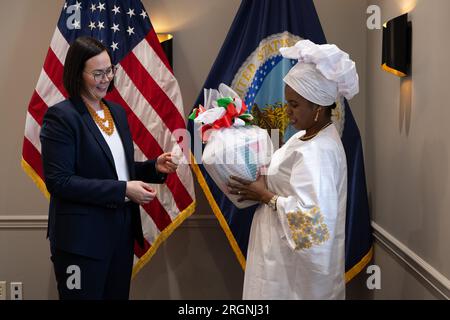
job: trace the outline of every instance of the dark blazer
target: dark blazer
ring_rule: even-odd
[[[42,156],[46,187],[51,196],[49,210],[48,235],[51,246],[68,252],[99,259],[105,258],[111,251],[114,240],[123,219],[124,205],[131,206],[133,235],[139,244],[143,247],[143,238],[139,208],[135,203],[125,203],[126,181],[118,181],[112,154],[106,142],[83,102],[80,98],[72,98],[61,102],[48,109],[44,117],[40,135]],[[112,102],[104,101],[110,110],[124,147],[129,172],[131,180],[139,180],[152,183],[164,183],[167,175],[158,173],[155,168],[155,161],[135,162],[133,142],[124,109],[119,105]]]

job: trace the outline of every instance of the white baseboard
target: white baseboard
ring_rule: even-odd
[[[0,215],[0,230],[5,229],[46,229],[47,227],[48,216],[46,215]]]
[[[9,229],[47,229],[48,216],[46,215],[0,215],[0,230]],[[179,227],[182,228],[219,228],[220,226],[215,216],[211,215],[201,214],[196,214],[198,215],[193,215],[186,219]]]
[[[376,223],[372,221],[373,233],[375,240],[379,243],[389,252],[397,257],[408,266],[414,273],[428,284],[444,299],[450,300],[450,280],[434,268],[388,232]],[[0,230],[5,229],[47,229],[48,215],[16,215],[10,216],[4,215],[0,215]],[[221,228],[218,222],[214,215],[198,214],[190,217],[181,224],[179,228]]]
[[[443,299],[450,300],[450,280],[421,258],[405,245],[376,223],[372,221],[373,233],[374,237],[386,250],[394,255],[406,264],[416,275],[422,279],[440,295]]]

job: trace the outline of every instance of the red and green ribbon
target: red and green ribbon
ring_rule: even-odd
[[[225,97],[217,100],[217,106],[226,109],[226,113],[220,118],[215,121],[211,124],[206,124],[201,127],[202,140],[207,141],[209,137],[206,133],[208,130],[213,129],[228,128],[232,126],[236,118],[242,119],[245,123],[245,125],[249,125],[253,117],[247,112],[247,107],[243,100],[242,102],[241,109],[238,113],[235,104],[235,100],[230,97]],[[198,117],[198,115],[206,111],[201,105],[199,108],[194,108],[193,112],[189,115],[189,119],[193,120]]]

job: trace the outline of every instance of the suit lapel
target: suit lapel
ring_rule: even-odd
[[[124,150],[130,177],[131,178],[134,173],[132,170],[132,165],[134,162],[134,150],[133,141],[127,129],[127,119],[122,119],[115,108],[112,108],[110,104],[105,100],[102,101],[106,104],[110,111],[121,139]]]
[[[87,109],[87,107],[84,103],[82,99],[76,98],[72,98],[71,100],[78,111],[81,115],[84,122],[101,147],[113,169],[113,172],[117,175],[113,156],[107,143],[101,133],[95,122],[92,118]]]

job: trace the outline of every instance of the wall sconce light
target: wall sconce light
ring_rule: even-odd
[[[408,14],[406,13],[391,20],[384,24],[383,29],[382,58],[382,69],[395,75],[400,77],[404,77],[411,73],[411,51],[412,31],[411,22],[408,22]]]
[[[157,36],[162,48],[168,59],[171,67],[173,70],[173,36],[172,34],[164,33],[158,33]]]

